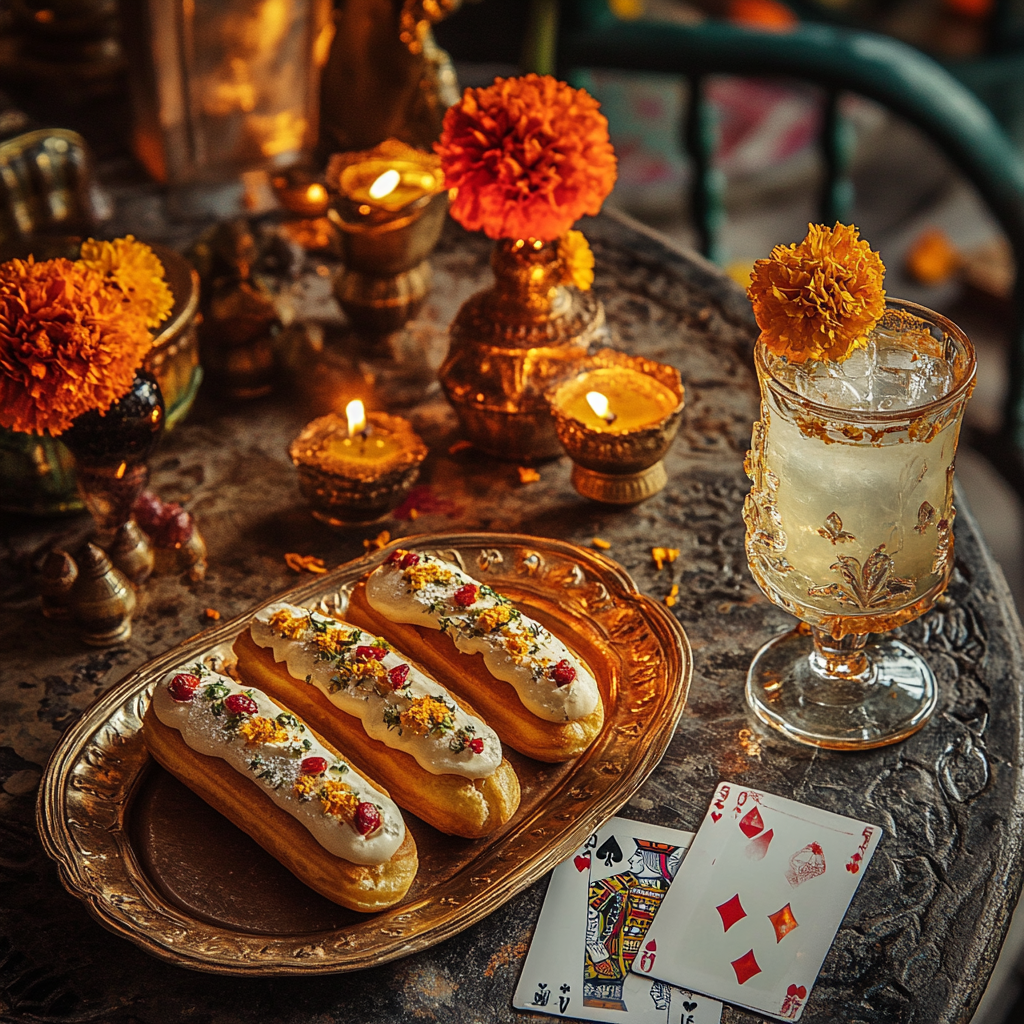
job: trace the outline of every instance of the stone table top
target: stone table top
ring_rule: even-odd
[[[605,304],[615,346],[677,365],[688,389],[684,423],[667,460],[670,484],[660,495],[633,509],[604,508],[588,503],[571,490],[567,458],[540,465],[538,481],[522,484],[517,468],[467,451],[448,452],[459,433],[454,415],[436,392],[407,413],[432,450],[420,482],[448,503],[440,510],[370,528],[333,531],[313,520],[301,500],[285,447],[317,410],[309,378],[300,378],[271,398],[234,406],[203,393],[189,418],[164,439],[152,463],[154,488],[167,500],[182,500],[197,517],[209,546],[210,572],[200,584],[166,575],[147,584],[129,643],[103,651],[84,649],[70,631],[40,617],[27,570],[42,549],[83,536],[87,522],[5,519],[0,565],[0,1020],[15,1022],[279,1022],[283,1024],[430,1021],[475,1024],[546,1019],[513,1011],[510,1001],[546,889],[544,881],[519,894],[492,916],[422,954],[355,974],[301,979],[239,979],[195,973],[152,959],[129,942],[105,932],[61,885],[34,832],[33,805],[40,771],[60,735],[100,693],[151,657],[205,628],[204,608],[230,617],[300,579],[284,563],[285,552],[316,555],[330,567],[363,553],[363,541],[385,528],[394,536],[448,529],[482,528],[548,535],[586,544],[599,535],[645,593],[660,599],[679,584],[675,613],[693,644],[694,676],[687,706],[663,763],[623,810],[630,817],[677,828],[696,829],[719,779],[735,781],[883,825],[885,833],[806,1007],[803,1021],[945,1024],[969,1020],[994,963],[1021,885],[1021,630],[1008,590],[963,506],[956,522],[956,569],[947,595],[932,612],[902,633],[925,650],[941,684],[940,708],[925,729],[898,746],[853,755],[798,747],[762,728],[744,706],[745,671],[758,647],[793,622],[760,595],[745,565],[741,508],[748,485],[741,466],[758,406],[750,352],[755,329],[743,293],[716,269],[625,220],[605,215],[583,225],[597,256],[596,290]],[[435,288],[415,327],[435,347],[462,300],[487,283],[490,243],[449,223],[434,258]],[[678,560],[658,571],[650,558],[653,544],[680,549]],[[756,1020],[751,1014],[727,1006],[725,1024]]]

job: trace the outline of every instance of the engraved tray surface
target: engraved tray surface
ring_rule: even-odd
[[[624,804],[657,765],[669,743],[685,702],[692,670],[689,644],[679,624],[662,606],[640,594],[625,570],[603,556],[566,542],[514,534],[458,533],[403,538],[400,546],[439,554],[505,593],[576,649],[595,671],[607,711],[602,733],[581,757],[564,765],[544,765],[505,749],[520,778],[524,797],[516,815],[497,834],[475,842],[447,837],[405,813],[420,851],[420,872],[401,904],[375,916],[351,913],[306,890],[244,834],[227,824],[151,761],[139,730],[155,682],[169,669],[199,660],[230,665],[230,646],[258,607],[153,659],[99,699],[65,735],[50,758],[40,789],[36,820],[47,851],[58,863],[62,882],[102,924],[159,957],[194,969],[229,974],[314,974],[355,970],[401,957],[436,944],[480,920],[556,865]],[[398,546],[397,542],[264,602],[280,599],[341,613],[352,585]],[[239,891],[261,895],[259,899],[238,899]]]

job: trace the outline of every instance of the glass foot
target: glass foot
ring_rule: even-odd
[[[922,728],[937,705],[938,689],[933,672],[917,652],[899,640],[884,637],[865,646],[870,668],[856,678],[832,677],[822,672],[811,634],[798,630],[779,636],[760,649],[749,669],[746,687],[747,702],[762,721],[798,742],[831,749],[869,749],[898,742]]]

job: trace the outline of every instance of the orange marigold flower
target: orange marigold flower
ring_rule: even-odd
[[[810,225],[807,237],[798,245],[774,247],[769,258],[755,263],[748,292],[764,344],[775,354],[801,363],[809,359],[843,361],[855,348],[866,346],[867,336],[884,312],[884,267],[878,254],[860,237],[857,227],[837,224],[830,229],[822,225]]]
[[[267,623],[271,630],[288,639],[295,640],[302,639],[310,625],[307,616],[295,615],[285,608],[279,608],[268,618]]]
[[[435,144],[449,188],[457,190],[451,197],[451,215],[470,230],[483,230],[490,238],[535,239],[546,242],[559,238],[583,214],[596,214],[616,181],[616,159],[608,135],[607,119],[599,113],[597,101],[583,90],[574,89],[552,77],[529,74],[520,78],[498,79],[488,88],[466,89],[461,100],[446,112],[440,141]]]
[[[111,241],[86,240],[81,246],[79,261],[93,268],[115,286],[144,317],[147,327],[155,328],[169,316],[174,304],[174,297],[166,282],[164,268],[160,260],[149,246],[136,240],[131,234]]]
[[[58,259],[36,262],[32,258],[0,264],[0,425],[20,432],[60,434],[81,414],[95,409],[102,414],[127,392],[153,341],[142,318],[102,276],[80,262]]]
[[[339,781],[331,780],[324,782],[318,793],[326,814],[342,818],[349,818],[354,815],[360,801],[358,797],[347,784]]]

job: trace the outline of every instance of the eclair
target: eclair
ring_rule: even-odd
[[[588,666],[547,629],[523,613],[511,601],[469,576],[454,564],[428,554],[398,549],[352,590],[347,618],[367,629],[386,635],[458,695],[476,706],[509,747],[538,760],[558,763],[578,756],[593,742],[603,725],[604,710],[596,680]]]
[[[499,736],[464,702],[459,701],[384,639],[338,619],[282,602],[260,611],[234,645],[239,675],[295,710],[319,733],[337,744],[363,768],[389,788],[396,802],[443,832],[467,838],[480,838],[507,822],[520,804],[518,776],[503,755]]]
[[[157,685],[143,720],[143,739],[155,760],[248,835],[308,886],[340,905],[362,913],[382,910],[402,900],[413,881],[418,867],[417,849],[397,807],[382,788],[363,774],[331,745],[319,739],[303,721],[264,693],[197,664],[185,670],[168,672]]]

